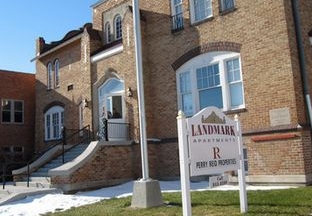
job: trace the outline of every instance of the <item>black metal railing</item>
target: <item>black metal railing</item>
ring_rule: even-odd
[[[32,163],[45,153],[51,149],[59,145],[62,145],[62,151],[58,154],[55,155],[50,161],[57,157],[61,156],[62,154],[62,161],[64,165],[65,161],[64,157],[65,153],[79,144],[87,142],[88,143],[89,143],[91,138],[90,133],[90,125],[88,125],[83,128],[79,130],[70,129],[66,129],[66,127],[62,127],[62,140],[58,142],[42,153],[41,152],[40,156],[35,157],[29,161],[28,160],[27,167],[27,187],[29,187],[30,175],[31,175],[30,164]],[[69,144],[70,142],[71,146],[71,147],[65,149],[65,145]],[[67,132],[72,132],[68,136],[69,133]],[[83,134],[82,136],[80,135]]]
[[[179,31],[183,29],[184,29],[184,22],[183,13],[181,13],[171,16],[171,30],[174,32]]]
[[[99,135],[99,139],[101,139],[107,141],[126,140],[130,140],[130,124],[128,123],[109,122],[108,121],[108,120],[104,118],[102,121],[103,124],[101,129],[100,130]]]

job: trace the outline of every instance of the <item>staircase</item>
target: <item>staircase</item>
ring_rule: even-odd
[[[30,175],[29,183],[29,187],[31,187],[50,188],[50,178],[48,174],[49,170],[60,166],[63,165],[63,159],[62,155],[44,165]],[[88,144],[80,144],[67,151],[64,155],[64,163],[70,162],[80,155],[88,146]],[[15,183],[16,186],[27,186],[27,178],[25,178],[24,181],[16,182]]]

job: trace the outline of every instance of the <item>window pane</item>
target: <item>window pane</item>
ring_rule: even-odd
[[[234,8],[234,0],[222,0],[222,8],[223,10],[227,10],[233,8]]]
[[[214,87],[220,85],[219,67],[218,64],[214,64],[216,65],[211,65],[207,67],[200,68],[196,70],[197,86],[198,89],[208,88],[209,87]]]
[[[52,88],[52,65],[50,62],[47,67],[47,88],[50,89]]]
[[[122,96],[112,96],[112,101],[113,105],[112,103],[113,109],[112,118],[115,119],[121,119],[123,114],[122,111]]]
[[[182,109],[186,116],[191,116],[193,113],[193,107],[192,102],[193,104],[192,98],[192,94],[184,94],[186,95],[182,95]]]
[[[2,103],[2,110],[5,111],[10,111],[11,109],[11,101],[7,100],[3,100]]]
[[[53,132],[53,138],[58,138],[60,134],[59,131],[59,114],[57,113],[53,113],[52,116]]]
[[[23,113],[21,112],[15,112],[14,117],[14,121],[17,123],[22,123],[23,121]]]
[[[239,81],[241,80],[240,71],[239,61],[238,59],[234,59],[234,60],[227,61],[226,66],[227,64],[227,68],[228,82],[230,83],[235,81]]]
[[[202,109],[209,106],[214,106],[219,108],[223,108],[222,91],[221,87],[216,87],[218,88],[213,88],[205,90],[199,91],[200,109]]]
[[[58,87],[59,85],[59,62],[60,61],[56,60],[54,65],[55,69],[55,87]]]
[[[19,101],[15,101],[14,104],[14,109],[15,111],[19,111],[22,112],[23,110],[23,102]]]
[[[186,93],[191,91],[190,78],[190,73],[188,72],[183,72],[185,73],[181,73],[180,76],[180,93]]]
[[[47,115],[46,118],[46,133],[47,139],[50,139],[51,137],[51,132],[50,134],[51,126],[50,128],[51,123],[50,119],[50,115]]]
[[[11,122],[11,112],[9,111],[2,111],[2,122]]]
[[[231,84],[230,87],[231,103],[231,107],[233,107],[238,106],[243,104],[243,96],[242,87],[242,83],[238,82],[240,83]]]
[[[111,38],[111,27],[109,22],[108,21],[105,25],[106,38],[106,42],[109,43],[112,41]]]
[[[122,38],[122,28],[121,17],[119,14],[115,19],[115,29],[116,39],[118,39]]]
[[[194,0],[194,5],[195,17],[195,21],[198,21],[206,18],[212,15],[212,9],[211,0]]]

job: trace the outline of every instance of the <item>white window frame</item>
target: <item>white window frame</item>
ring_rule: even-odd
[[[187,116],[191,116],[200,111],[199,89],[198,91],[197,86],[196,70],[199,68],[206,67],[210,65],[219,64],[220,80],[220,84],[222,91],[222,100],[223,106],[222,110],[225,111],[240,109],[245,108],[244,94],[244,90],[240,54],[233,52],[218,51],[216,52],[212,52],[203,54],[195,57],[187,62],[178,69],[176,74],[177,84],[178,106],[178,110],[183,110],[182,103],[182,95],[180,92],[181,87],[180,80],[180,74],[185,73],[190,73],[190,78],[192,99],[192,112],[186,113]],[[227,80],[227,75],[226,62],[235,59],[239,59],[240,77],[242,95],[242,99],[243,103],[237,106],[231,106],[231,99],[230,95],[229,84]]]
[[[4,99],[2,99],[1,102],[1,122],[5,124],[23,124],[24,122],[24,101],[22,100]],[[3,112],[10,112],[10,121],[4,121],[3,118]],[[17,113],[21,113],[22,122],[17,122],[15,118],[15,114]],[[16,101],[17,102],[21,103],[22,106],[22,110],[16,110],[15,105]],[[4,109],[5,103],[10,103],[10,110],[6,110]]]
[[[44,115],[44,120],[45,141],[49,141],[56,140],[60,139],[62,136],[62,128],[64,124],[64,108],[60,106],[53,106],[55,107],[51,107]]]
[[[212,0],[190,0],[190,11],[191,23],[194,24],[198,22],[202,21],[209,18],[213,16]],[[198,3],[196,4],[200,3],[205,4],[205,3],[209,5],[206,9],[205,7],[205,13],[206,12],[210,11],[211,12],[206,14],[208,15],[204,16],[197,17],[197,15],[201,15],[197,9],[196,11],[196,7],[195,4]],[[199,9],[203,9],[204,7],[199,7]]]
[[[122,19],[121,15],[117,14],[114,19],[114,23],[115,39],[117,40],[122,38]]]

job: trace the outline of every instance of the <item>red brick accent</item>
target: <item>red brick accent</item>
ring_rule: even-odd
[[[289,139],[294,138],[298,135],[290,133],[289,133],[287,134],[276,134],[272,135],[258,136],[253,136],[251,139],[255,142],[265,141],[278,140]]]

